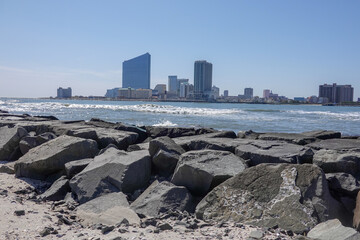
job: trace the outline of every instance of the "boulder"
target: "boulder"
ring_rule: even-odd
[[[101,224],[108,226],[115,225],[127,220],[131,224],[139,224],[140,220],[135,212],[129,208],[129,204],[126,198],[126,195],[120,192],[118,193],[110,193],[87,202],[77,207],[76,211],[76,215],[79,220],[81,220],[83,225],[92,226],[90,225]]]
[[[28,133],[24,128],[20,127],[16,127],[2,126],[4,127],[0,127],[0,161],[6,161],[17,160],[10,157],[13,155],[14,157],[14,152],[18,150],[19,143],[22,138],[28,135]]]
[[[69,162],[65,164],[65,169],[67,177],[70,179],[74,176],[82,171],[93,159],[92,158],[88,158],[86,159],[78,160]]]
[[[326,176],[330,190],[331,190],[341,196],[344,195],[351,196],[355,198],[360,189],[360,185],[358,181],[352,175],[345,173],[327,173]]]
[[[174,138],[187,136],[191,136],[203,134],[216,132],[216,130],[212,129],[207,129],[203,128],[199,129],[191,128],[171,127],[164,127],[150,126],[146,126],[145,128],[147,132],[150,137],[155,138],[163,136],[167,136],[171,138]]]
[[[177,210],[181,212],[186,211],[191,212],[195,209],[192,199],[191,195],[185,187],[177,186],[169,182],[165,181],[160,183],[156,180],[131,204],[131,207],[136,213],[145,215],[149,217],[159,217],[163,213],[169,210]]]
[[[38,197],[43,200],[56,201],[63,200],[68,192],[70,192],[69,181],[66,177],[67,176],[62,176],[51,185],[51,187]]]
[[[178,145],[170,138],[165,136],[166,137],[160,137],[150,141],[149,146],[149,152],[152,157],[152,162],[154,166],[154,170],[163,176],[168,176],[173,173],[179,158],[181,154],[185,152],[183,148]]]
[[[324,173],[319,167],[309,164],[261,164],[254,167],[248,168],[242,172],[224,182],[215,188],[203,198],[196,208],[196,217],[206,220],[225,221],[229,220],[262,227],[277,227],[300,234],[308,231],[320,222],[325,221],[335,216],[337,205],[333,204],[335,200],[330,195]]]
[[[49,132],[46,132],[42,133],[36,136],[36,140],[38,144],[39,145],[40,145],[46,142],[56,138],[57,136],[53,133]]]
[[[339,172],[348,173],[354,175],[359,174],[360,166],[360,152],[350,151],[343,151],[329,150],[323,149],[315,152],[313,159],[313,163],[317,165],[322,168],[325,173],[334,173]]]
[[[219,138],[208,138],[204,139],[198,139],[190,141],[187,145],[187,149],[192,150],[202,150],[207,149],[224,151],[228,151],[234,153],[237,146],[247,144],[248,144],[253,140],[243,139],[239,139]]]
[[[137,133],[129,132],[99,128],[84,128],[83,127],[79,128],[71,129],[66,131],[66,134],[70,136],[74,136],[88,139],[92,139],[97,141],[100,148],[104,148],[111,144],[116,145],[119,149],[124,150],[130,145],[135,143],[138,137]]]
[[[151,169],[151,160],[148,151],[136,151],[127,153],[127,152],[113,148],[110,148],[102,154],[95,157],[83,171],[73,177],[70,182],[70,186],[72,190],[77,196],[80,203],[83,203],[102,195],[112,192],[117,192],[121,191],[125,193],[131,193],[138,189],[146,187],[150,179]]]
[[[138,134],[138,138],[136,142],[136,143],[140,143],[144,141],[148,136],[146,130],[139,127],[133,125],[129,125],[122,123],[115,123],[107,122],[103,120],[95,118],[92,118],[90,121],[85,123],[85,124],[103,128],[108,128],[122,131],[133,132]]]
[[[15,172],[14,168],[15,162],[5,162],[7,163],[0,164],[0,173],[15,174]]]
[[[20,142],[19,143],[20,150],[23,155],[27,153],[30,149],[35,147],[39,145],[37,142],[36,137],[32,136],[27,136],[23,138],[22,138]]]
[[[72,161],[81,159],[94,157],[98,151],[97,143],[92,140],[66,136],[64,135],[43,144],[37,147],[33,148],[16,162],[15,167],[16,177],[26,177],[43,180],[48,176],[65,169],[65,164]]]
[[[307,237],[309,237],[313,239],[324,240],[358,240],[360,239],[360,235],[357,231],[352,228],[343,226],[339,220],[337,219],[334,219],[323,222],[317,225],[312,229],[310,231],[307,235]]]
[[[243,159],[240,158],[229,152],[224,151],[206,150],[201,150],[199,151],[190,151],[181,155],[173,176],[171,182],[179,186],[185,186],[192,194],[202,196],[208,193],[213,188],[229,178],[243,171],[247,166]]]
[[[263,140],[272,140],[270,141],[278,140],[296,144],[301,145],[305,145],[316,141],[316,138],[311,136],[304,135],[295,133],[263,133],[258,136],[258,139]]]
[[[161,149],[165,151],[170,153],[174,153],[178,155],[180,155],[185,152],[185,150],[174,142],[171,138],[164,136],[166,137],[161,137],[154,139],[149,142],[149,152],[152,157]]]
[[[338,151],[347,150],[360,150],[360,140],[358,139],[326,139],[328,140],[323,140],[321,141],[308,144],[307,146],[312,148],[316,150],[324,149],[333,150],[340,150]]]
[[[312,163],[313,151],[306,147],[293,144],[281,141],[269,141],[257,140],[253,140],[246,144],[240,145],[235,149],[235,154],[240,157],[244,159],[249,160],[249,165],[254,166],[263,163]]]
[[[324,140],[329,139],[337,138],[341,138],[341,132],[330,131],[326,130],[316,130],[312,131],[303,132],[300,134],[311,137],[315,137],[315,138]]]

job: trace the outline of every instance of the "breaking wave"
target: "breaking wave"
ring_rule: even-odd
[[[229,115],[239,113],[243,113],[243,110],[235,109],[223,109],[201,108],[181,107],[170,105],[145,104],[131,105],[127,105],[85,104],[64,103],[54,102],[44,102],[40,103],[33,103],[11,104],[5,109],[18,112],[33,112],[50,111],[66,109],[104,109],[116,111],[128,111],[137,112],[158,113],[178,115],[196,115],[209,116]]]
[[[165,120],[164,121],[154,124],[151,126],[164,127],[174,127],[179,125],[175,123],[170,122],[172,121]]]

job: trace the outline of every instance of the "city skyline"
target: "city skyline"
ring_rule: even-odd
[[[104,95],[106,89],[122,86],[122,62],[145,52],[152,53],[151,80],[151,89],[158,84],[167,83],[168,76],[175,75],[193,82],[193,64],[196,60],[205,59],[213,64],[213,84],[222,90],[229,90],[229,95],[243,94],[244,88],[250,87],[254,89],[253,96],[261,96],[265,88],[290,98],[318,95],[318,86],[325,83],[350,84],[354,87],[354,101],[360,96],[360,71],[358,67],[360,62],[360,17],[358,13],[360,1],[304,1],[300,2],[288,1],[269,2],[265,1],[229,1],[225,3],[202,1],[182,1],[172,3],[156,0],[151,2],[143,1],[109,1],[105,4],[92,1],[67,1],[57,2],[39,1],[35,3],[24,1],[0,1],[0,30],[3,36],[0,40],[0,97],[44,97],[55,95],[54,90],[61,86],[72,86],[73,95]],[[186,18],[175,18],[180,12],[185,14]]]

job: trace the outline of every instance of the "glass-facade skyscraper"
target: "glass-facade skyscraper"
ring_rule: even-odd
[[[122,80],[122,87],[124,88],[145,89],[150,89],[150,75],[151,59],[151,55],[148,53],[142,55],[129,60],[127,60],[123,62]]]
[[[194,97],[198,99],[205,98],[207,93],[211,92],[212,88],[212,64],[206,61],[202,60],[203,61],[195,61],[194,66]]]

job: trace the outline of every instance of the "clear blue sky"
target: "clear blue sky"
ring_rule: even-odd
[[[245,87],[253,87],[255,95],[262,95],[263,89],[270,89],[275,93],[289,97],[318,95],[318,84],[329,83],[352,84],[355,89],[355,99],[360,96],[360,1],[356,0],[337,1],[327,0],[314,0],[239,1],[184,0],[102,1],[79,0],[75,1],[40,1],[0,0],[0,97],[38,97],[55,96],[57,87],[72,87],[74,95],[104,95],[107,89],[121,86],[122,62],[147,52],[152,55],[151,88],[160,83],[167,83],[167,75],[177,75],[182,78],[189,78],[193,83],[193,66],[195,60],[207,60],[213,64],[213,84],[220,87],[221,92],[227,88],[231,95],[242,94]]]

